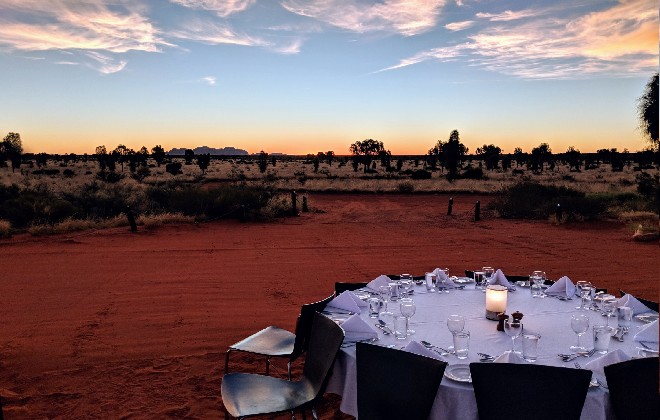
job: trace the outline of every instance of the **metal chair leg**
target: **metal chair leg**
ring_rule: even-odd
[[[319,420],[318,415],[314,406],[312,406],[311,413],[312,411],[312,416],[314,420]]]
[[[270,357],[267,357],[266,360],[266,373],[265,371],[266,376],[269,376],[270,366]]]
[[[232,349],[228,349],[226,353],[225,364],[225,368],[224,373],[227,374],[228,372],[229,356]]]
[[[292,380],[291,369],[291,360],[289,360],[287,364],[288,374],[288,380],[290,381]]]

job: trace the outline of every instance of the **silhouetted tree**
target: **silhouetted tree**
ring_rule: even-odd
[[[123,173],[124,167],[124,163],[129,153],[129,149],[124,145],[120,144],[113,150],[112,154],[116,161],[118,161],[121,165],[121,169]]]
[[[318,155],[314,157],[312,161],[314,169],[314,173],[318,173],[319,166],[320,162],[320,159]]]
[[[468,152],[468,148],[460,142],[460,136],[458,130],[453,130],[450,134],[449,138],[447,142],[438,141],[436,145],[429,152],[429,154],[435,154],[442,166],[446,168],[448,172],[446,178],[451,181],[457,177],[459,165],[461,161]]]
[[[354,162],[362,164],[364,168],[364,172],[366,173],[371,165],[372,161],[375,157],[379,156],[381,152],[385,150],[383,142],[371,139],[367,139],[362,141],[358,141],[351,145],[349,149],[353,155]]]
[[[535,172],[543,171],[544,163],[552,161],[553,157],[552,152],[550,146],[546,143],[542,143],[537,147],[532,149],[531,156],[531,170]]]
[[[20,167],[23,150],[21,138],[19,133],[9,132],[0,144],[0,166],[6,166],[6,160],[9,159],[12,165],[12,173],[16,168]]]
[[[38,167],[48,166],[47,165],[48,160],[50,156],[46,153],[38,153],[35,157],[35,161]]]
[[[206,171],[210,163],[211,156],[210,153],[206,153],[208,154],[202,154],[197,156],[197,163],[203,174],[205,174]]]
[[[152,153],[152,157],[155,161],[159,167],[164,162],[166,154],[164,150],[161,145],[157,145],[152,148],[151,153]]]
[[[569,167],[579,172],[582,164],[582,160],[580,151],[572,146],[570,146],[567,150],[564,155],[565,160]]]
[[[327,162],[329,166],[331,166],[335,157],[335,153],[332,151],[327,151],[325,155],[326,155]]]
[[[476,154],[480,156],[483,160],[486,166],[486,170],[492,170],[497,168],[500,158],[501,152],[501,148],[491,144],[492,145],[484,145],[476,150]]]
[[[640,126],[653,145],[660,150],[659,135],[659,102],[658,98],[659,94],[659,76],[657,72],[649,79],[646,85],[643,94],[638,100],[638,114],[640,121]]]
[[[260,172],[263,173],[266,171],[268,163],[268,153],[267,153],[262,150],[259,155],[258,165],[259,167]]]
[[[396,165],[397,171],[399,171],[400,172],[402,168],[403,164],[403,160],[402,159],[398,159]]]
[[[381,162],[381,166],[387,168],[385,169],[389,169],[391,166],[391,152],[388,150],[381,150],[379,153],[379,158]]]
[[[193,150],[191,149],[186,149],[184,153],[184,160],[186,165],[188,165],[192,164],[192,161],[195,155]]]
[[[526,162],[527,157],[527,153],[523,152],[521,148],[517,146],[514,150],[513,157],[515,161],[516,159],[516,167],[519,167],[525,164]]]
[[[140,150],[137,153],[137,162],[140,166],[144,167],[147,166],[148,156],[149,158],[149,153],[148,149],[144,146],[142,146]]]
[[[99,167],[102,172],[106,170],[107,166],[107,160],[108,156],[106,147],[103,145],[96,147],[95,152],[96,157],[98,164],[99,162]]]

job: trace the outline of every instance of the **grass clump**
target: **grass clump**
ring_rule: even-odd
[[[12,232],[11,229],[11,224],[9,221],[0,219],[0,238],[6,238],[11,237]]]

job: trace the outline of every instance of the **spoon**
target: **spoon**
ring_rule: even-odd
[[[449,354],[446,350],[440,347],[435,346],[430,343],[426,341],[422,340],[420,343],[425,346],[425,347],[434,351],[442,356],[445,356]]]
[[[389,327],[378,324],[375,324],[375,326],[379,328],[383,333],[385,335],[391,335],[392,333],[391,329]]]

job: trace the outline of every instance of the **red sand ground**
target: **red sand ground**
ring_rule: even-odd
[[[292,330],[301,304],[331,295],[335,281],[366,281],[384,273],[422,273],[442,264],[454,274],[488,264],[511,274],[526,274],[535,269],[544,269],[552,279],[566,274],[574,280],[586,279],[615,291],[619,288],[656,301],[658,297],[657,269],[658,243],[633,243],[629,227],[607,222],[553,225],[545,221],[511,221],[489,218],[476,223],[471,220],[475,200],[489,201],[487,197],[459,196],[454,199],[454,216],[446,216],[448,196],[338,195],[314,195],[309,200],[316,212],[271,223],[240,223],[232,221],[166,227],[132,234],[124,228],[36,238],[23,235],[0,241],[0,394],[6,418],[160,418],[165,417],[222,418],[220,387],[226,346],[271,323]],[[262,361],[238,356],[232,367],[262,371]],[[324,418],[344,418],[336,409],[336,398],[331,398],[319,410]],[[285,362],[276,362],[275,374],[285,373]]]

